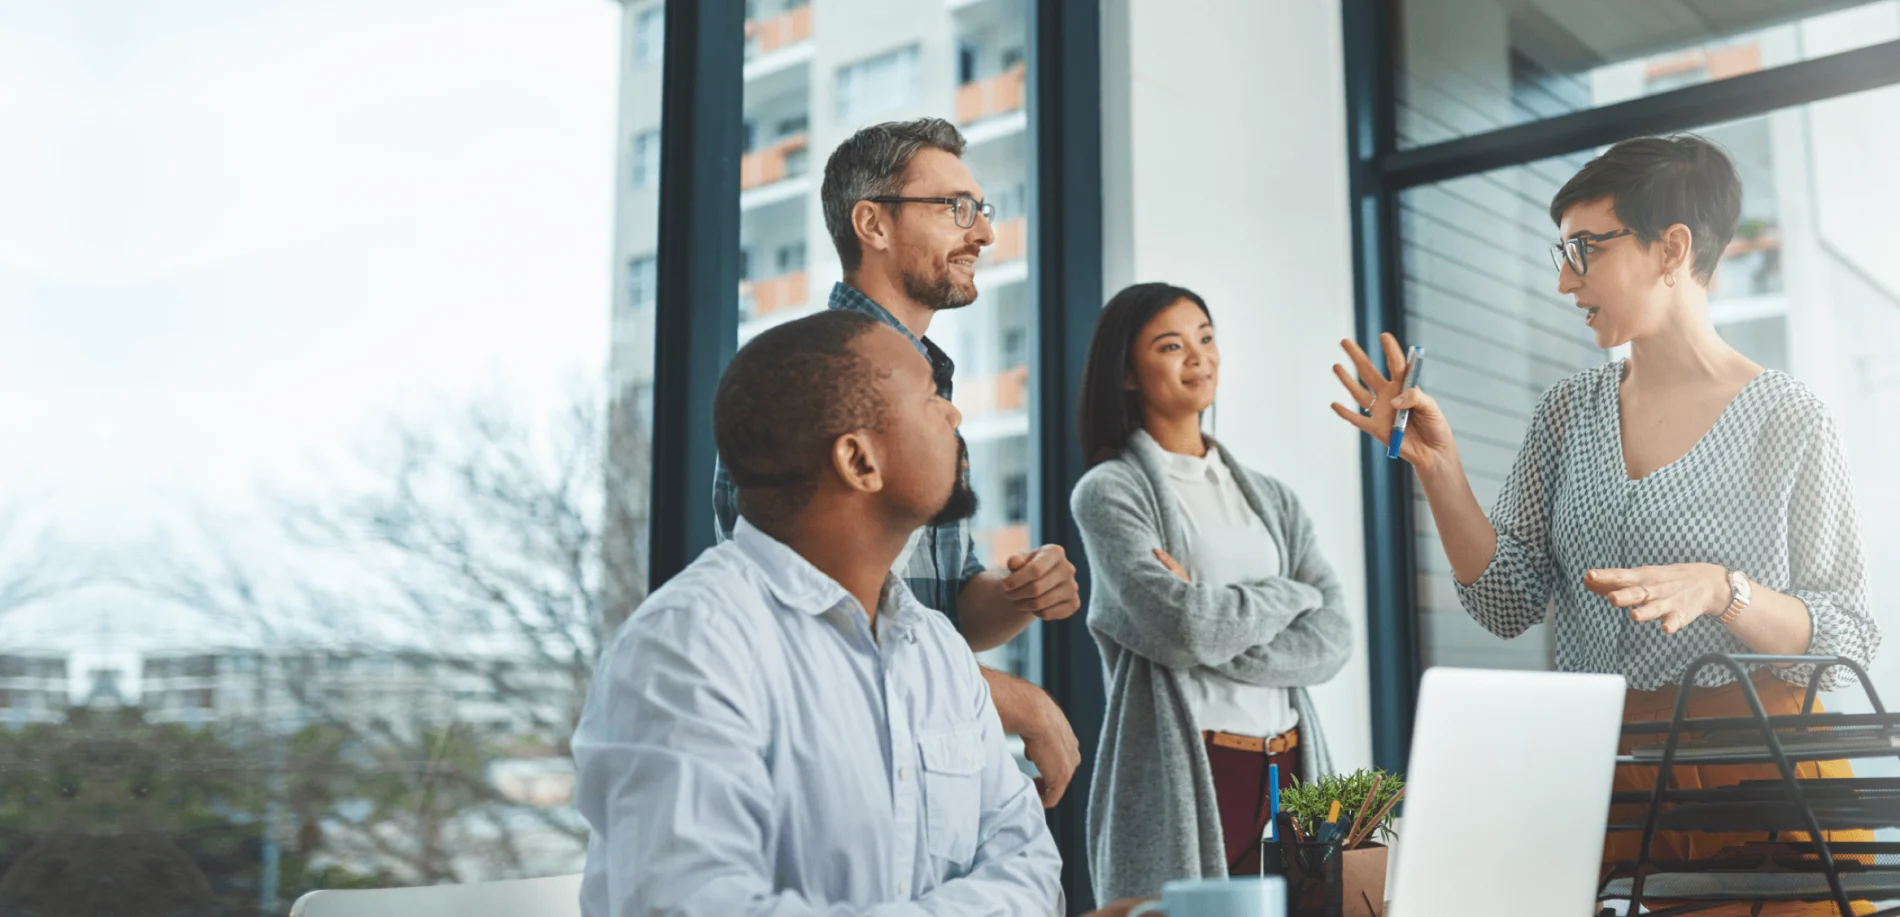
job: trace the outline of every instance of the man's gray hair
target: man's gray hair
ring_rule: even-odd
[[[924,118],[905,122],[887,122],[863,128],[840,145],[827,160],[821,192],[825,222],[846,276],[854,272],[862,261],[862,251],[850,216],[856,203],[867,198],[900,195],[912,159],[921,149],[937,149],[962,157],[966,140],[954,125],[940,118]]]

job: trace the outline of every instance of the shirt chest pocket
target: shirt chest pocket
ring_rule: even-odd
[[[974,724],[924,733],[919,736],[919,758],[923,775],[924,808],[929,852],[933,856],[966,866],[973,861],[977,845],[981,804],[981,775],[984,762],[981,743]]]

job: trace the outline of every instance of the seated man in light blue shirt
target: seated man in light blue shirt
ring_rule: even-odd
[[[574,741],[578,808],[591,827],[581,905],[586,917],[740,917],[748,915],[1051,915],[1060,909],[1060,864],[1036,790],[1006,749],[1000,724],[971,650],[946,618],[923,607],[889,571],[915,528],[972,514],[976,500],[961,480],[960,413],[938,394],[929,364],[900,333],[863,314],[832,310],[767,330],[735,355],[715,395],[714,431],[722,463],[737,485],[740,516],[733,540],[707,552],[641,605],[603,654]]]

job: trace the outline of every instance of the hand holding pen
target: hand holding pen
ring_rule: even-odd
[[[1394,335],[1383,334],[1381,344],[1390,373],[1380,372],[1360,345],[1350,340],[1341,342],[1355,370],[1351,373],[1336,363],[1332,370],[1348,393],[1354,408],[1336,402],[1332,406],[1334,412],[1387,447],[1398,446],[1398,455],[1421,472],[1455,463],[1456,455],[1450,428],[1436,402],[1418,386],[1418,369],[1422,362],[1422,348],[1413,348],[1413,359],[1408,360]]]

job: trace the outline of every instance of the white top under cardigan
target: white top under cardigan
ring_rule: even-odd
[[[1184,539],[1170,555],[1188,571],[1192,581],[1219,588],[1281,575],[1280,548],[1258,513],[1249,505],[1234,476],[1214,449],[1202,457],[1167,452],[1144,430],[1137,430],[1130,438],[1145,440],[1161,453],[1167,473],[1166,482],[1183,513]],[[1294,727],[1298,720],[1287,689],[1245,683],[1204,665],[1188,671],[1181,687],[1197,728],[1264,738],[1276,736]]]
[[[1308,780],[1333,772],[1323,725],[1306,687],[1329,681],[1349,662],[1353,641],[1343,587],[1317,549],[1314,525],[1284,484],[1252,471],[1209,440],[1280,547],[1282,575],[1223,587],[1181,581],[1153,559],[1154,547],[1174,552],[1186,541],[1182,508],[1166,495],[1165,459],[1156,447],[1134,439],[1120,456],[1099,463],[1082,476],[1071,496],[1071,507],[1093,572],[1086,623],[1102,654],[1107,701],[1088,804],[1089,865],[1097,901],[1158,896],[1166,881],[1227,875],[1219,806],[1205,749],[1185,700],[1186,672],[1205,665],[1248,683],[1289,689],[1299,716],[1301,770]]]

